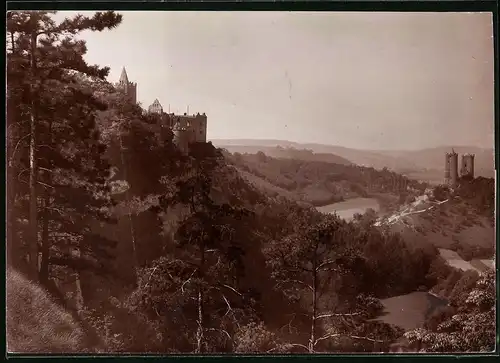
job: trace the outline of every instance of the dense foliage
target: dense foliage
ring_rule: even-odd
[[[450,303],[447,308],[436,313],[430,318],[426,328],[407,332],[405,336],[411,347],[422,352],[491,352],[495,350],[496,328],[495,308],[496,302],[495,276],[492,272],[477,276],[466,275],[457,281],[450,295]]]

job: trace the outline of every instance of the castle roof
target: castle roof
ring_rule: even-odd
[[[119,82],[122,83],[128,84],[129,80],[128,79],[127,73],[125,67],[123,67],[122,72],[120,77]]]

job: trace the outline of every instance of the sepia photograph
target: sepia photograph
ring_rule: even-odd
[[[6,12],[6,341],[8,354],[130,354],[153,355],[268,354],[493,353],[496,349],[496,206],[494,59],[493,13],[487,12],[102,11],[15,11]]]

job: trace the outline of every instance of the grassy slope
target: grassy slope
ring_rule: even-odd
[[[19,273],[15,271],[7,270],[7,333],[7,351],[11,352],[30,353],[62,353],[81,352],[83,348],[83,331],[68,312],[54,302],[43,289],[29,281]]]
[[[417,244],[423,240],[434,245],[439,248],[451,248],[456,244],[473,246],[488,247],[494,244],[494,239],[495,233],[494,228],[489,219],[470,210],[463,202],[455,202],[451,203],[445,203],[424,213],[415,214],[401,218],[401,223],[397,223],[391,226],[392,230],[402,233],[408,242]]]

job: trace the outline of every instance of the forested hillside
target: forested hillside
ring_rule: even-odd
[[[384,312],[380,299],[419,290],[428,291],[447,280],[453,272],[431,244],[408,245],[401,235],[377,227],[368,214],[348,222],[335,215],[321,214],[311,207],[277,195],[270,196],[252,185],[238,171],[245,166],[210,143],[190,144],[189,154],[183,154],[172,141],[172,133],[136,105],[129,104],[107,79],[109,68],[85,63],[86,44],[77,38],[82,31],[112,31],[123,19],[116,12],[99,12],[91,17],[79,16],[56,23],[49,12],[9,12],[7,26],[7,260],[9,272],[7,295],[7,333],[10,352],[154,353],[270,353],[387,352],[395,341],[403,338],[404,330],[376,319]],[[273,159],[259,156],[245,156],[269,183],[295,193],[312,185],[315,180],[336,188],[338,180],[348,180],[347,189],[356,184],[359,196],[368,190],[385,191],[397,175],[389,172],[336,164]],[[452,345],[453,350],[492,350],[495,337],[489,325],[483,328],[479,323],[474,326],[474,345]],[[462,289],[482,309],[484,304],[478,289],[490,289],[488,279]],[[455,338],[457,328],[451,332],[439,331],[440,337]],[[421,342],[419,336],[406,339]],[[478,319],[488,318],[477,311]]]
[[[385,168],[381,170],[349,164],[341,164],[322,161],[310,161],[298,159],[282,158],[276,158],[268,156],[261,151],[256,154],[226,154],[226,158],[245,176],[247,180],[271,196],[280,195],[316,206],[320,206],[352,198],[372,196],[385,193],[389,193],[399,197],[400,203],[421,193],[426,189],[426,184],[408,178]]]

